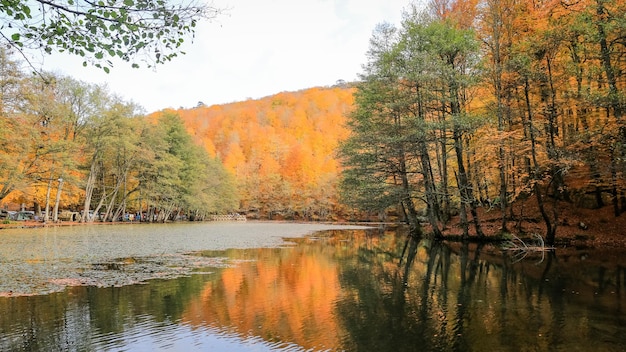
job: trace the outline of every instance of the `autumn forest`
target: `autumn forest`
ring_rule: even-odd
[[[554,243],[565,206],[589,209],[610,208],[614,218],[626,211],[626,126],[624,122],[626,2],[616,0],[540,1],[496,0],[432,0],[426,9],[408,8],[399,26],[382,23],[374,29],[359,80],[227,104],[146,113],[100,86],[52,74],[31,75],[8,49],[0,52],[0,201],[5,209],[26,206],[47,221],[56,220],[61,209],[86,214],[79,221],[116,221],[124,214],[142,212],[153,222],[182,218],[205,219],[208,215],[241,212],[252,218],[322,220],[399,220],[408,222],[414,234],[441,236],[452,219],[457,219],[462,237],[494,235],[484,228],[484,213],[497,214],[499,232],[509,232],[524,218],[524,207],[537,209],[547,243]]]
[[[618,217],[626,208],[623,184],[625,128],[623,124],[624,89],[623,68],[625,3],[621,1],[588,1],[433,1],[427,13],[415,11],[407,13],[400,28],[382,24],[375,30],[360,83],[355,94],[355,110],[347,121],[353,133],[341,150],[346,166],[343,185],[353,200],[378,198],[375,204],[399,204],[415,232],[422,234],[422,223],[427,222],[432,233],[439,237],[449,218],[458,215],[463,237],[484,235],[480,215],[482,208],[500,211],[500,232],[511,230],[511,220],[524,219],[518,204],[532,204],[544,225],[546,242],[553,244],[561,221],[560,212],[564,204],[590,208],[612,207],[614,216]]]

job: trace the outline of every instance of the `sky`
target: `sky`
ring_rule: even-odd
[[[193,108],[201,102],[208,106],[260,98],[286,91],[295,91],[313,87],[334,85],[338,80],[353,81],[361,73],[372,32],[377,24],[387,22],[399,25],[403,10],[409,6],[411,0],[213,0],[213,6],[228,9],[226,13],[209,22],[199,24],[193,43],[188,37],[182,50],[186,53],[163,65],[157,65],[156,70],[148,68],[133,69],[128,62],[116,62],[109,75],[92,66],[83,67],[81,58],[58,54],[46,57],[43,63],[43,69],[91,83],[106,84],[111,92],[142,106],[149,112],[170,108]]]

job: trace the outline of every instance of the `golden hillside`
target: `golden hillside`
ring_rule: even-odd
[[[343,87],[321,88],[317,87],[295,92],[285,92],[260,99],[177,111],[198,143],[202,144],[211,155],[217,156],[236,177],[241,199],[241,209],[247,211],[258,211],[268,217],[285,217],[326,218],[337,206],[337,194],[336,189],[340,166],[335,154],[335,150],[339,141],[347,137],[348,131],[345,126],[345,117],[353,105],[353,89]]]

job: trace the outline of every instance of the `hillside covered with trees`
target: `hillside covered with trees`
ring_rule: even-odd
[[[351,111],[353,104],[353,89],[341,84],[328,88],[312,88],[296,92],[285,92],[260,99],[207,107],[202,105],[192,109],[183,109],[176,111],[197,143],[203,145],[210,155],[221,160],[224,166],[237,180],[240,209],[252,217],[300,219],[332,219],[344,210],[340,203],[337,187],[341,168],[336,153],[337,144],[349,135],[345,125],[345,116]],[[170,110],[155,115],[174,113]]]
[[[374,30],[361,79],[348,87],[316,88],[230,104],[177,111],[191,134],[236,177],[241,210],[270,218],[353,219],[354,209],[370,214],[397,214],[411,223],[417,233],[425,231],[440,237],[454,222],[464,237],[524,230],[524,223],[538,223],[549,244],[555,241],[557,229],[571,224],[584,230],[587,225],[571,218],[571,210],[603,209],[604,224],[614,222],[626,209],[623,174],[625,146],[623,61],[626,5],[619,1],[533,2],[508,1],[434,0],[425,10],[413,8],[406,12],[400,28],[383,23]],[[593,223],[593,216],[586,212],[582,220]]]

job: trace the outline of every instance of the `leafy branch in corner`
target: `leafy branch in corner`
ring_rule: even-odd
[[[47,54],[55,52],[67,52],[84,58],[83,66],[90,64],[102,69],[108,73],[113,65],[111,59],[118,58],[131,63],[133,67],[145,66],[150,67],[170,61],[179,54],[184,54],[181,47],[188,37],[194,38],[197,23],[201,20],[211,20],[221,14],[224,10],[193,0],[172,1],[164,0],[20,0],[0,0],[0,41],[4,41],[8,46],[16,49],[26,58],[25,52],[36,51]]]

